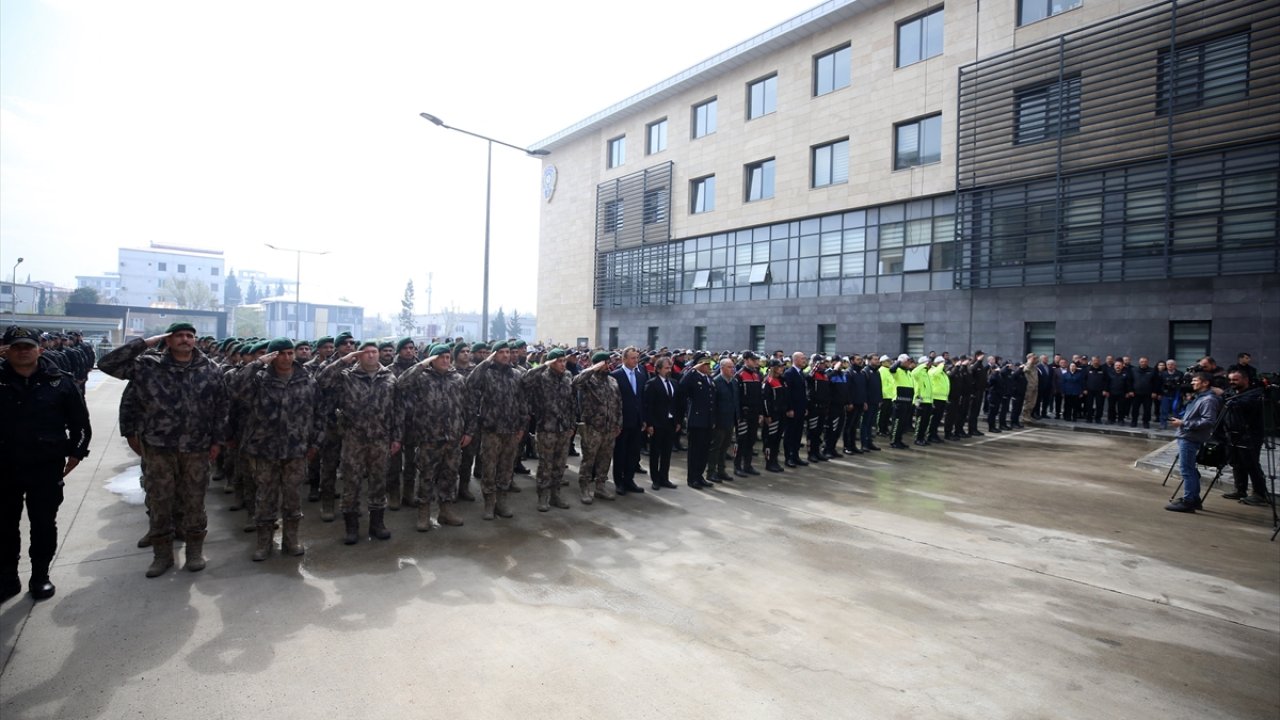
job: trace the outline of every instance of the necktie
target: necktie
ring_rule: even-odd
[[[634,369],[628,369],[628,374],[633,395],[637,395],[637,390],[635,373]]]

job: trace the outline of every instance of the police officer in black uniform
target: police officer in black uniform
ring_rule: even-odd
[[[753,466],[754,447],[758,435],[760,422],[765,412],[761,375],[759,371],[759,356],[748,349],[742,353],[742,366],[735,375],[738,382],[739,419],[736,434],[737,449],[734,466],[735,475],[760,475]]]

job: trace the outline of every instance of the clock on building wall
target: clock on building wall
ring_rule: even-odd
[[[542,184],[542,193],[545,201],[550,203],[555,191],[558,177],[558,173],[555,165],[551,164],[545,167],[543,171]]]

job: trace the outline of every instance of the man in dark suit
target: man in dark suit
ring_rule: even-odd
[[[668,357],[659,357],[655,365],[656,376],[649,379],[643,390],[643,403],[649,440],[650,474],[654,491],[664,488],[675,489],[676,485],[669,480],[670,461],[675,435],[680,427],[679,408],[682,402],[675,381],[671,378],[672,360]]]
[[[792,365],[783,373],[783,381],[787,388],[787,396],[789,400],[785,426],[784,445],[785,462],[788,467],[807,466],[808,462],[800,458],[799,453],[801,439],[805,425],[807,402],[807,383],[803,371],[808,363],[806,355],[800,351],[792,354]]]
[[[622,366],[611,373],[618,385],[621,397],[623,422],[622,430],[614,445],[613,476],[618,495],[633,493],[639,494],[645,491],[634,482],[635,470],[639,461],[641,435],[645,428],[643,392],[647,377],[642,369],[638,367],[639,353],[635,347],[628,347],[623,351]]]

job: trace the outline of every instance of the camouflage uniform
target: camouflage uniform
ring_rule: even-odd
[[[325,418],[325,431],[321,441],[320,451],[312,463],[313,487],[318,488],[322,502],[322,519],[328,521],[333,519],[332,515],[341,458],[342,439],[337,416],[337,399],[334,392],[322,384],[319,399]],[[313,375],[319,382],[322,371],[335,364],[341,365],[339,358],[335,354],[326,362],[318,362]]]
[[[558,507],[569,507],[560,501],[559,490],[564,472],[569,445],[575,427],[577,411],[571,375],[566,371],[557,372],[550,363],[544,363],[526,373],[521,379],[521,385],[535,419],[538,458],[537,483],[540,510],[546,510],[547,502]]]
[[[464,378],[454,369],[441,373],[426,365],[418,365],[400,376],[397,382],[397,395],[405,415],[405,447],[416,449],[417,468],[421,475],[417,499],[419,503],[453,504],[457,496],[457,469],[461,453],[459,445],[463,436],[473,434],[469,426],[468,395]]]
[[[616,381],[606,370],[597,371],[594,365],[585,369],[572,379],[572,384],[579,394],[582,423],[582,450],[579,475],[582,502],[589,504],[592,495],[612,500],[612,492],[606,487],[615,441],[622,427],[622,413],[620,392]]]
[[[482,489],[485,495],[486,508],[485,517],[490,520],[494,511],[505,517],[511,516],[505,507],[505,496],[510,487],[518,447],[529,416],[525,399],[521,387],[521,371],[510,365],[504,366],[494,361],[495,355],[491,355],[474,368],[467,380],[470,423],[480,433],[482,445],[478,457],[482,470]]]
[[[256,482],[256,523],[258,527],[273,526],[282,514],[286,523],[302,518],[299,489],[305,478],[306,455],[309,449],[318,447],[324,428],[323,408],[317,401],[319,391],[315,380],[296,362],[292,374],[286,379],[280,377],[270,365],[255,361],[246,367],[239,382],[241,387],[242,413],[238,418],[241,441],[241,454],[247,458]]]
[[[461,449],[461,455],[457,473],[458,479],[458,498],[465,500],[474,500],[474,496],[470,495],[468,488],[472,476],[479,478],[480,474],[480,468],[477,457],[482,446],[481,438],[477,432],[472,434],[472,440],[467,447]],[[476,366],[470,364],[465,367],[455,367],[455,369],[465,382]]]
[[[411,506],[415,504],[418,495],[415,489],[418,472],[416,444],[406,441],[399,452],[391,456],[388,466],[386,479],[391,509],[396,510],[401,502]],[[418,363],[414,360],[405,360],[398,356],[388,367],[398,379]]]
[[[176,363],[168,352],[143,354],[147,348],[145,341],[137,338],[107,354],[98,364],[105,374],[130,381],[136,386],[142,414],[140,432],[149,490],[152,496],[150,524],[152,544],[159,561],[167,555],[171,565],[175,499],[180,506],[189,564],[199,555],[207,528],[205,494],[209,478],[209,457],[212,446],[226,442],[228,397],[222,374],[201,352],[193,350],[192,360],[185,364]]]
[[[344,514],[360,512],[360,494],[362,482],[367,488],[367,502],[370,510],[384,510],[387,500],[385,482],[391,442],[400,442],[402,434],[402,417],[394,397],[396,378],[388,368],[380,366],[371,373],[365,372],[357,363],[349,366],[336,360],[319,374],[320,385],[333,394],[341,442],[339,471],[343,484],[341,508]]]

